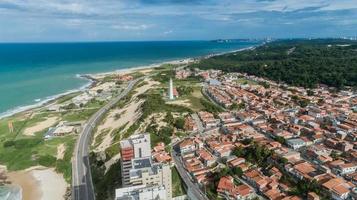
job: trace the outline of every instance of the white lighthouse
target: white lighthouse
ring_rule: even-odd
[[[172,78],[170,78],[169,87],[169,100],[174,100],[173,87],[173,83]]]

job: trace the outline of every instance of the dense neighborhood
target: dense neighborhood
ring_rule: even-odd
[[[187,198],[194,199],[272,199],[290,200],[307,199],[315,200],[320,199],[351,199],[357,197],[355,187],[357,183],[357,152],[356,148],[357,120],[357,95],[348,88],[339,92],[322,84],[313,89],[306,89],[277,83],[261,78],[239,73],[224,73],[218,70],[198,70],[178,69],[176,73],[176,79],[184,79],[190,76],[198,76],[203,79],[202,92],[218,109],[204,110],[189,114],[185,117],[184,128],[188,134],[184,137],[176,138],[172,144],[173,148],[171,155],[165,151],[165,146],[161,143],[152,150],[147,150],[151,159],[157,163],[170,163],[175,165],[186,185],[193,185],[187,188]]]

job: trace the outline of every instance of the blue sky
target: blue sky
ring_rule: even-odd
[[[326,37],[353,36],[357,35],[357,0],[0,0],[0,42],[37,42],[60,41],[94,41],[117,40],[184,40],[230,38],[256,38],[269,37],[280,38],[303,37]]]

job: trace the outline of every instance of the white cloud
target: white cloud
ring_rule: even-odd
[[[121,30],[145,30],[153,26],[154,25],[140,24],[116,24],[111,26],[112,29]]]
[[[168,31],[164,31],[163,34],[166,35],[173,33],[173,30],[166,30]]]

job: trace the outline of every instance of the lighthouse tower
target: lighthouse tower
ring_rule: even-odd
[[[170,78],[169,87],[169,100],[174,100],[173,87],[173,83],[172,78]]]

